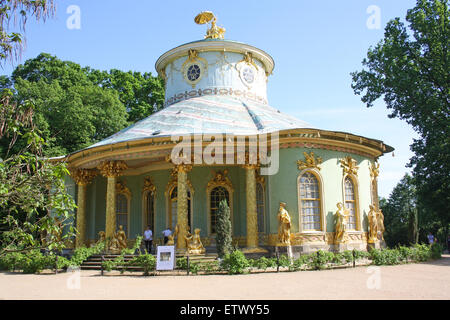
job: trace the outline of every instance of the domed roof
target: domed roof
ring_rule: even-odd
[[[90,148],[122,142],[149,138],[164,137],[175,135],[212,134],[254,135],[279,131],[287,129],[306,128],[314,128],[305,122],[288,115],[282,113],[278,110],[268,105],[241,98],[217,95],[207,95],[205,96],[191,98],[171,105],[101,141],[89,147]]]

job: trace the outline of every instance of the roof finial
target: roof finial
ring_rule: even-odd
[[[224,39],[225,28],[217,26],[216,23],[217,20],[215,16],[212,12],[208,11],[205,11],[200,13],[194,18],[195,23],[200,24],[204,24],[211,23],[211,27],[208,29],[206,35],[205,34],[205,39]]]

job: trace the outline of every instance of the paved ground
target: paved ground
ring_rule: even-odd
[[[418,299],[422,300],[433,299],[450,300],[450,255],[446,254],[441,260],[426,263],[375,267],[363,267],[318,271],[266,273],[233,276],[223,275],[142,277],[140,273],[120,275],[116,273],[109,273],[101,278],[99,271],[82,271],[78,274],[74,273],[27,275],[16,273],[0,273],[0,299],[158,299],[184,299],[231,300],[300,299]]]

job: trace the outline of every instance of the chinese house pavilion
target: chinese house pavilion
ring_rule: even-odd
[[[242,43],[223,39],[225,30],[217,25],[213,13],[204,12],[195,17],[195,23],[210,23],[205,39],[184,44],[165,52],[156,62],[156,70],[165,81],[165,104],[163,109],[104,140],[84,149],[64,156],[72,175],[66,179],[70,191],[77,203],[75,223],[79,233],[75,245],[88,245],[97,241],[99,232],[104,231],[107,238],[113,236],[121,225],[130,243],[149,226],[153,230],[155,241],[161,244],[162,231],[168,227],[174,230],[178,224],[178,238],[199,228],[201,240],[207,251],[214,251],[219,201],[225,199],[230,207],[233,243],[248,252],[272,251],[279,243],[279,211],[281,202],[289,215],[289,243],[297,254],[317,250],[365,249],[369,243],[382,242],[382,230],[371,236],[369,232],[375,230],[371,221],[380,220],[377,190],[378,158],[394,149],[380,141],[348,133],[323,130],[283,113],[269,105],[266,94],[268,79],[274,67],[274,59],[261,49]],[[174,159],[174,150],[180,147],[180,143],[189,146],[179,158]],[[267,158],[260,152],[265,142],[273,169],[269,171]],[[187,245],[182,241],[177,241],[177,249],[182,251]],[[252,157],[252,150],[258,150],[257,157]],[[345,237],[339,235],[344,229]]]

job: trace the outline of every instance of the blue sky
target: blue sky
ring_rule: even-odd
[[[92,1],[56,0],[57,12],[53,19],[38,23],[30,19],[26,29],[27,43],[20,62],[36,57],[40,52],[47,52],[61,59],[73,61],[81,65],[103,70],[116,69],[156,73],[154,65],[158,57],[169,49],[187,42],[202,39],[207,27],[203,25],[196,25],[193,20],[196,14],[206,10],[214,12],[218,18],[218,25],[226,28],[225,38],[251,44],[269,53],[275,59],[275,70],[268,83],[268,97],[270,105],[308,122],[315,127],[328,130],[344,131],[381,140],[395,148],[394,157],[390,154],[380,158],[379,195],[387,197],[404,174],[411,170],[405,167],[412,155],[409,146],[417,136],[404,121],[386,117],[389,113],[381,99],[369,110],[352,91],[350,72],[361,70],[361,61],[366,55],[368,48],[382,39],[386,23],[395,16],[404,20],[407,10],[415,6],[416,0],[378,0],[268,1],[260,0],[234,1],[204,1],[98,0]],[[66,24],[71,15],[67,10],[70,5],[77,5],[80,10],[80,29],[69,29]],[[379,9],[380,28],[368,28],[367,21],[372,22],[374,11],[367,11],[371,5]],[[1,74],[10,74],[14,67],[6,65]]]

